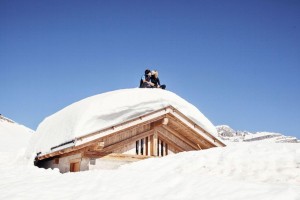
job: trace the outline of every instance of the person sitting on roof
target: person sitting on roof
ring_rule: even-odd
[[[165,89],[166,87],[166,85],[162,85],[161,86],[160,81],[158,77],[158,72],[157,70],[153,70],[151,73],[151,83],[155,84],[154,85],[154,88],[158,88]]]
[[[153,88],[154,86],[154,85],[151,81],[151,75],[152,75],[150,70],[148,69],[146,69],[144,74],[141,78],[140,83],[140,88]]]

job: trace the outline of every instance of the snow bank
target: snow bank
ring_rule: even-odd
[[[139,116],[167,106],[171,105],[177,109],[198,124],[204,129],[215,136],[217,136],[217,132],[215,128],[209,120],[194,106],[175,94],[169,91],[158,89],[144,89],[137,88],[133,89],[126,89],[118,90],[101,94],[84,99],[73,104],[44,119],[39,125],[31,143],[30,146],[35,148],[34,152],[49,152],[51,147],[58,145],[71,140],[75,138],[116,124]]]
[[[222,148],[214,148],[201,151],[187,152],[171,155],[165,157],[149,159],[126,165],[116,170],[98,170],[75,173],[60,174],[57,170],[47,170],[25,165],[20,162],[11,163],[8,157],[0,155],[0,199],[20,199],[24,200],[39,199],[81,199],[128,200],[153,199],[176,200],[191,200],[198,199],[217,200],[221,199],[232,200],[240,199],[247,200],[264,200],[268,199],[277,200],[300,200],[300,144],[277,144],[256,142],[254,143],[240,143]]]

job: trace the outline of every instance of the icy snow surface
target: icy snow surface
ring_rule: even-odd
[[[207,150],[186,152],[159,158],[153,158],[126,165],[114,170],[99,170],[61,174],[56,170],[35,168],[31,160],[26,159],[24,155],[17,153],[28,143],[23,138],[19,125],[6,124],[4,129],[0,129],[1,135],[1,143],[11,147],[15,152],[8,152],[1,148],[0,153],[0,200],[29,200],[38,199],[49,200],[58,199],[71,200],[75,199],[84,200],[94,200],[98,199],[107,200],[138,200],[142,199],[149,200],[155,199],[174,200],[193,200],[197,199],[210,200],[218,200],[222,199],[231,200],[300,200],[300,143],[292,144],[255,142],[230,144],[223,148],[214,148]]]
[[[46,118],[38,127],[30,146],[36,149],[32,150],[32,151],[45,153],[50,151],[50,148],[66,142],[78,137],[116,124],[165,107],[171,105],[177,109],[203,128],[210,133],[217,136],[217,132],[215,128],[212,124],[196,107],[177,95],[169,91],[158,89],[145,89],[135,88],[133,89],[126,89],[118,90],[97,95],[79,101],[69,106]]]

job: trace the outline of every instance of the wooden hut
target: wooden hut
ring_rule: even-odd
[[[224,143],[206,131],[200,126],[187,117],[172,106],[168,106],[130,120],[122,122],[95,132],[87,134],[51,148],[51,153],[43,153],[41,152],[37,154],[35,164],[40,167],[47,168],[58,168],[62,173],[69,172],[74,172],[95,169],[111,169],[116,168],[123,164],[152,157],[161,157],[185,151],[201,150],[216,147],[225,147]]]

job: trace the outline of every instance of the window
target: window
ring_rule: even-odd
[[[149,156],[153,150],[152,147],[154,147],[153,143],[151,139],[151,138],[146,137],[136,141],[136,155],[145,155]],[[162,140],[158,138],[157,141],[157,155],[160,156],[164,156],[168,155],[168,144],[163,141]],[[150,144],[147,143],[151,142],[150,143]]]
[[[157,142],[157,155],[162,157],[168,155],[168,144],[162,140],[160,139],[158,139]]]
[[[90,165],[96,165],[96,159],[92,158],[90,160]]]
[[[55,158],[54,160],[54,164],[59,164],[59,158]]]
[[[136,155],[148,155],[148,137],[147,137],[136,141]]]

